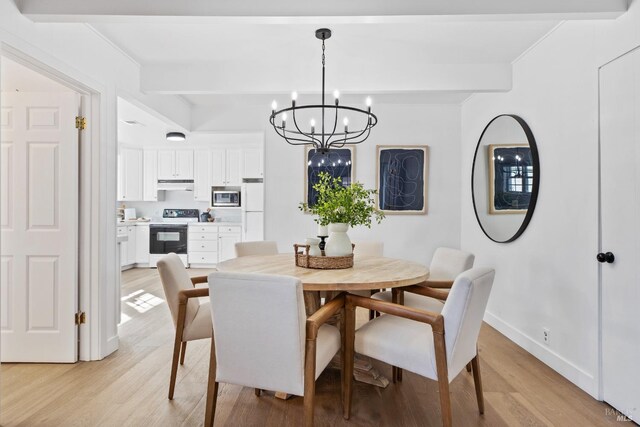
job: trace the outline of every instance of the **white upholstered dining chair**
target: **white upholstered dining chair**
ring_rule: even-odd
[[[434,299],[428,300],[434,309],[426,310],[413,308],[378,300],[351,295],[346,296],[345,324],[345,356],[347,360],[344,375],[349,381],[345,384],[344,417],[350,418],[351,386],[353,371],[353,351],[438,381],[443,425],[447,427],[452,424],[449,384],[470,361],[472,366],[479,412],[484,413],[484,406],[477,348],[477,341],[495,273],[491,268],[475,268],[458,275],[444,304]],[[356,306],[373,309],[384,314],[368,322],[355,332],[355,319],[354,310]]]
[[[276,242],[272,241],[253,241],[249,242],[241,242],[235,243],[235,249],[236,257],[240,257],[258,255],[274,255],[278,254],[278,250]]]
[[[207,297],[209,292],[208,287],[195,288],[197,284],[206,283],[208,277],[204,276],[190,278],[179,256],[173,253],[165,256],[156,263],[166,298],[176,330],[175,335],[168,399],[173,399],[178,365],[178,359],[183,366],[185,358],[187,342],[200,339],[211,338],[212,334],[212,326],[209,301]]]
[[[218,382],[229,383],[255,388],[258,396],[261,390],[275,390],[304,397],[304,425],[312,427],[315,389],[315,381],[342,346],[341,333],[336,327],[324,324],[330,317],[344,308],[344,294],[339,295],[323,306],[307,319],[304,302],[302,284],[299,279],[287,276],[217,272],[208,276],[211,299],[211,314],[215,328],[212,344],[206,408],[205,425],[212,426],[214,422]]]
[[[452,248],[440,247],[435,250],[429,269],[430,270],[429,279],[420,285],[432,288],[450,288],[455,278],[463,272],[472,268],[474,263],[475,256],[471,253]],[[433,307],[426,297],[412,293],[406,293],[402,304],[410,307],[423,308],[428,310]],[[392,291],[383,291],[374,294],[372,298],[388,302],[392,302]],[[433,296],[440,294],[442,299],[446,298],[446,291],[442,292],[432,292]]]

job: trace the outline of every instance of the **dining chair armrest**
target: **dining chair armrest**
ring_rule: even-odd
[[[431,288],[446,288],[448,289],[452,287],[454,282],[453,280],[447,280],[427,279],[426,281],[420,284],[420,286],[423,286]]]
[[[345,293],[341,293],[321,307],[306,320],[306,329],[307,339],[316,339],[319,328],[331,318],[335,314],[345,306]]]
[[[346,296],[346,306],[350,308],[357,306],[376,311],[424,323],[430,324],[434,333],[444,333],[444,319],[441,314],[388,302],[350,294]]]
[[[208,281],[208,276],[198,276],[194,277],[191,277],[191,281],[194,287],[197,284],[203,283],[207,283]]]
[[[193,298],[201,297],[205,297],[209,296],[209,288],[196,288],[192,289],[188,289],[179,291],[178,294],[179,304],[186,304],[188,299]]]
[[[448,290],[443,290],[445,289],[427,287],[422,285],[413,285],[408,287],[400,288],[399,290],[433,298],[440,300],[446,300],[449,294]]]

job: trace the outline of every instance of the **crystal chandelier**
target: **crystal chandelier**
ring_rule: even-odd
[[[273,100],[271,113],[269,120],[276,133],[292,145],[313,145],[318,152],[325,153],[332,149],[341,148],[347,145],[359,144],[368,138],[371,130],[377,123],[377,118],[371,111],[371,98],[366,98],[366,109],[340,105],[339,100],[339,92],[335,90],[334,95],[335,100],[333,105],[326,105],[325,100],[325,40],[331,38],[331,29],[322,28],[315,31],[316,37],[322,41],[322,103],[311,105],[296,105],[297,93],[293,92],[290,107],[277,110],[277,102]],[[315,118],[310,118],[309,127],[301,126],[298,122],[298,117],[302,111],[309,115],[317,114],[320,118],[319,126],[316,128]],[[348,113],[354,118],[355,128],[350,129]],[[343,131],[338,130],[339,115],[342,119]],[[287,127],[287,121],[290,112],[293,126]],[[325,123],[325,117],[327,121],[327,127]]]

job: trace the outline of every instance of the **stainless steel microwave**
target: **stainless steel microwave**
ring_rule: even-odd
[[[238,190],[212,190],[212,207],[241,207],[241,192]]]

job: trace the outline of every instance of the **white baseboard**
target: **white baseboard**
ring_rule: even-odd
[[[516,344],[550,367],[561,375],[596,399],[598,399],[598,381],[593,375],[583,370],[549,348],[531,338],[500,318],[487,311],[484,317],[484,321],[504,335]]]

